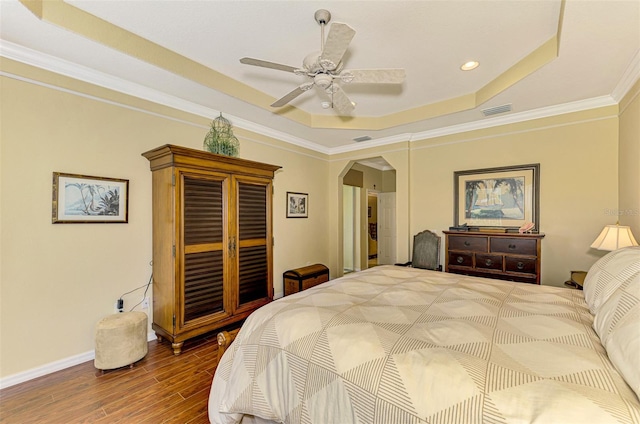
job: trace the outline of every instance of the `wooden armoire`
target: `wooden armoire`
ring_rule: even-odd
[[[153,329],[160,340],[170,340],[175,354],[180,354],[184,341],[202,334],[224,328],[243,320],[253,311],[273,299],[272,261],[272,181],[276,170],[281,167],[206,152],[173,145],[165,145],[142,154],[149,160],[152,173],[153,237]]]

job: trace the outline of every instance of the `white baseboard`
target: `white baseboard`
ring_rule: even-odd
[[[0,378],[0,389],[4,389],[42,376],[93,360],[95,357],[95,350],[76,355],[46,364],[26,371]],[[155,332],[149,332],[147,339],[149,342],[157,339]]]

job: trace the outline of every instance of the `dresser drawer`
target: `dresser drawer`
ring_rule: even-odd
[[[503,259],[502,256],[495,255],[491,255],[477,254],[476,257],[476,268],[483,269],[502,270]]]
[[[523,258],[511,257],[507,256],[505,262],[505,270],[508,272],[515,272],[532,274],[536,275],[536,268],[537,260],[534,258]]]
[[[505,237],[507,238],[492,238],[490,244],[490,251],[493,253],[501,253],[536,256],[537,252],[537,241],[534,239],[525,239],[511,238]]]
[[[443,231],[447,238],[446,242],[445,271],[460,274],[529,283],[540,284],[541,280],[540,271],[541,267],[540,262],[541,244],[544,234],[522,234],[492,231],[470,231],[466,232],[450,231]]]
[[[448,236],[448,246],[449,250],[461,250],[481,252],[488,252],[488,237],[479,237],[457,236]]]
[[[469,253],[449,252],[448,260],[449,259],[448,263],[453,266],[473,267],[473,254]]]

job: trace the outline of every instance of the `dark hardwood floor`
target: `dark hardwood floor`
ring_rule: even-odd
[[[214,335],[186,341],[181,355],[175,357],[169,343],[149,342],[149,352],[143,359],[135,363],[134,368],[123,368],[102,372],[94,368],[93,361],[88,362],[35,379],[0,391],[0,423],[58,423],[62,424],[75,423],[171,423],[190,424],[209,423],[207,409],[210,386],[217,363],[217,343]]]

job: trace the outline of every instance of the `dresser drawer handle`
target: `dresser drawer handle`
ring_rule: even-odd
[[[523,262],[519,261],[520,262],[517,262],[516,266],[518,270],[520,270],[524,269],[524,265],[525,266]]]
[[[514,244],[509,244],[508,247],[508,249],[513,250],[514,250],[518,247]]]
[[[462,256],[458,256],[456,259],[456,261],[458,264],[462,264],[464,262],[464,258]]]
[[[494,262],[490,259],[488,259],[485,261],[485,265],[487,266],[491,266],[493,263]]]
[[[464,241],[464,246],[469,247],[471,244],[469,241]]]

